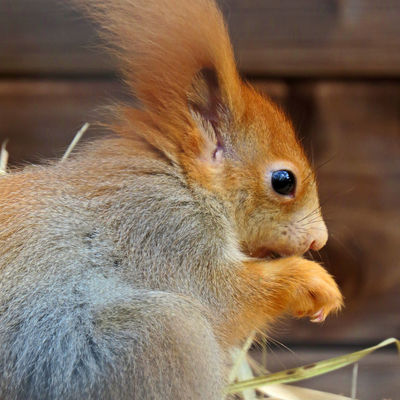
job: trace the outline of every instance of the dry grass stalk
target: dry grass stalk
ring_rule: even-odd
[[[89,123],[85,123],[79,131],[78,131],[73,140],[67,149],[60,162],[64,162],[70,155],[75,147],[82,137],[85,132],[86,132],[90,125]]]
[[[1,147],[0,154],[0,175],[4,175],[7,173],[7,169],[9,154],[6,149],[6,146],[8,142],[8,140],[5,140],[2,145]]]
[[[317,362],[313,364],[275,373],[270,373],[248,355],[244,359],[241,351],[237,349],[237,353],[241,358],[241,365],[237,370],[235,383],[231,383],[227,388],[227,393],[242,393],[245,400],[255,392],[253,391],[267,395],[277,397],[282,400],[350,400],[349,397],[293,386],[283,384],[307,379],[316,376],[328,373],[335,370],[357,362],[364,357],[379,349],[389,345],[395,344],[400,355],[400,341],[391,337],[374,346],[352,353]],[[355,399],[355,390],[357,379],[357,367],[353,372],[352,398]],[[249,347],[246,341],[245,349]],[[239,375],[240,370],[245,372]]]

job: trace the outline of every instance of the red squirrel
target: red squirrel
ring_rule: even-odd
[[[322,266],[301,256],[310,249],[319,250],[327,242],[327,230],[320,212],[315,175],[288,120],[280,109],[239,77],[224,20],[213,0],[76,0],[97,23],[118,58],[126,84],[140,103],[136,108],[128,104],[114,105],[110,127],[113,134],[84,145],[64,163],[53,162],[43,166],[30,166],[0,177],[0,399],[221,399],[227,379],[227,354],[253,331],[263,331],[284,314],[321,321],[342,306],[342,295],[333,279]]]

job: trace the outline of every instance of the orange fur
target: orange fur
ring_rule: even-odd
[[[240,308],[234,319],[226,321],[219,326],[220,333],[224,340],[224,346],[234,345],[245,339],[252,331],[263,333],[266,327],[271,325],[278,318],[285,314],[290,314],[296,318],[311,317],[322,309],[325,317],[332,312],[337,312],[342,306],[342,299],[339,289],[331,276],[318,265],[313,262],[295,257],[282,259],[266,262],[261,260],[244,262],[243,268],[239,273],[242,283],[238,285],[238,294],[240,298]]]
[[[118,111],[125,116],[128,125],[128,129],[121,129],[121,133],[129,136],[137,126],[135,134],[145,134],[148,141],[172,157],[181,151],[191,156],[200,153],[203,139],[195,127],[187,105],[188,90],[196,73],[203,68],[212,68],[216,70],[224,91],[223,96],[232,108],[240,109],[237,94],[241,87],[228,34],[221,14],[212,1],[206,0],[187,1],[171,0],[148,1],[144,0],[127,1],[123,0],[103,1],[83,1],[77,1],[86,5],[90,16],[102,25],[104,38],[113,44],[115,53],[120,61],[125,80],[131,90],[144,107],[142,111],[123,108]],[[142,123],[154,128],[143,132]]]

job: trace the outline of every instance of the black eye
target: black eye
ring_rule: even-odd
[[[278,194],[285,195],[293,195],[295,189],[296,183],[296,179],[294,175],[291,171],[287,170],[277,170],[272,173],[271,182],[273,188]]]

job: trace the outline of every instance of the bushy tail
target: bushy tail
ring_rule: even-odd
[[[196,73],[207,68],[216,72],[226,102],[231,103],[238,89],[238,77],[232,49],[226,27],[222,15],[213,0],[74,0],[86,8],[89,15],[101,25],[103,36],[111,43],[120,62],[125,79],[131,89],[142,104],[143,108],[152,114],[157,116],[157,120],[179,125],[190,120],[187,104],[187,93]]]

